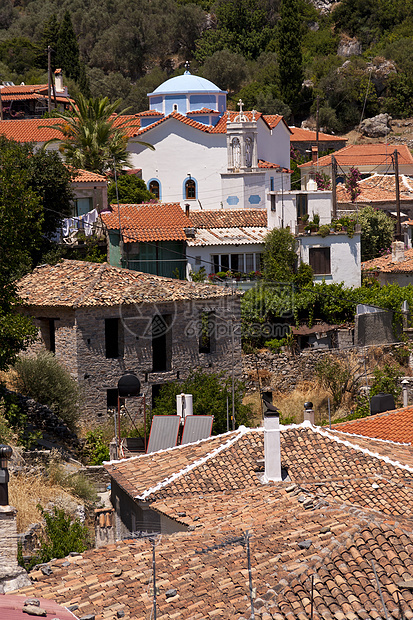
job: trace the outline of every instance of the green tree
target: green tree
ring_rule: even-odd
[[[155,200],[155,195],[148,191],[145,182],[135,175],[122,174],[117,177],[118,195],[119,203],[124,204],[138,204]],[[116,203],[117,198],[116,193],[116,183],[112,180],[109,185],[108,190],[108,199],[109,203]]]
[[[277,33],[277,46],[279,66],[279,72],[280,88],[282,96],[282,100],[290,106],[297,102],[301,90],[303,78],[302,58],[301,41],[302,33],[300,4],[298,0],[282,0],[281,4],[280,17]]]
[[[17,279],[31,267],[31,254],[39,247],[43,216],[41,201],[30,184],[30,173],[27,167],[27,157],[26,150],[16,143],[1,137],[0,142],[0,370],[4,370],[15,360],[17,353],[31,342],[36,334],[36,329],[29,319],[15,312],[20,302],[17,295]]]
[[[2,42],[0,45],[0,60],[5,63],[10,70],[11,71],[18,75],[22,75],[36,65],[36,60],[38,56],[38,48],[30,39],[20,36]]]
[[[292,281],[294,277],[297,259],[296,248],[296,241],[294,236],[288,228],[279,229],[275,228],[267,234],[265,238],[265,246],[263,256],[263,276],[266,281],[279,282],[287,282]]]
[[[80,76],[80,63],[79,48],[76,36],[73,27],[70,12],[66,11],[60,26],[56,45],[55,66],[62,69],[64,73],[67,77],[75,79],[77,81]]]
[[[120,100],[110,103],[108,97],[87,99],[82,95],[78,95],[76,105],[72,105],[70,112],[56,113],[56,116],[62,120],[53,127],[62,133],[62,139],[53,139],[48,141],[43,148],[54,142],[60,142],[60,149],[63,153],[67,162],[76,168],[88,170],[103,174],[113,169],[114,161],[119,172],[126,166],[130,166],[130,156],[127,150],[128,137],[127,128],[134,127],[134,121],[127,117],[121,118],[127,110],[116,113]],[[138,142],[152,149],[152,145],[142,142]]]
[[[186,381],[166,384],[161,389],[153,411],[154,415],[169,415],[176,412],[176,395],[182,393],[193,394],[193,411],[195,415],[214,415],[213,434],[219,434],[227,431],[227,397],[229,401],[229,411],[232,411],[231,396],[231,377],[226,377],[222,374],[210,373],[204,373],[201,369],[191,373]],[[250,407],[242,404],[242,400],[244,392],[244,385],[236,379],[235,384],[235,411],[236,427],[243,425],[248,426],[252,424],[253,416]],[[230,430],[232,425],[230,421]]]
[[[56,57],[57,44],[59,33],[59,23],[56,15],[54,12],[47,21],[45,21],[43,25],[43,29],[39,43],[39,47],[38,66],[46,71],[48,68],[48,60],[47,49],[49,45],[52,48],[51,61],[51,67],[53,71],[57,68],[55,59]]]
[[[242,82],[246,77],[247,73],[247,66],[244,57],[229,50],[225,49],[216,52],[210,57],[206,61],[202,69],[202,75],[214,83],[218,85],[221,89],[228,90],[233,92],[239,90]]]
[[[33,399],[42,404],[49,406],[71,429],[75,430],[79,412],[80,393],[77,383],[57,359],[54,354],[48,351],[42,351],[36,357],[26,356],[18,358],[14,367],[16,374],[14,380],[14,385],[18,392]]]
[[[361,229],[361,246],[362,262],[379,256],[382,252],[390,247],[394,237],[394,223],[388,215],[383,211],[374,209],[372,206],[366,206],[359,212],[358,219]]]

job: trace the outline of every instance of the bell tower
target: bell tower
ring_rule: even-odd
[[[243,103],[241,98],[238,103],[239,108],[239,112],[232,122],[229,110],[227,121],[227,142],[228,164],[228,172],[241,173],[258,171],[257,138],[257,132],[256,111],[252,110],[252,117],[250,121],[243,111]]]

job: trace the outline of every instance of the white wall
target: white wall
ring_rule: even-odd
[[[260,117],[257,122],[257,126],[258,158],[269,162],[278,164],[285,168],[290,169],[290,132],[281,120],[273,130],[270,130],[267,124]],[[284,188],[289,190],[289,187]]]
[[[187,249],[188,273],[191,271],[196,272],[203,266],[205,269],[207,275],[213,272],[213,266],[212,255],[221,254],[239,254],[262,253],[264,249],[264,243],[260,244],[247,244],[235,245],[235,244],[211,246],[188,246]],[[196,265],[195,257],[201,257],[201,264]]]
[[[346,286],[360,287],[361,283],[361,249],[360,234],[356,233],[351,239],[346,233],[334,233],[324,238],[318,235],[303,235],[299,237],[299,241],[300,247],[299,251],[301,260],[305,263],[309,265],[309,249],[312,247],[330,247],[331,267],[331,274],[322,276],[314,276],[314,282],[325,280],[328,283],[337,283],[344,282]]]
[[[171,118],[160,125],[144,133],[141,139],[155,146],[155,152],[130,141],[127,149],[131,152],[132,167],[142,168],[142,177],[147,184],[150,179],[157,178],[161,183],[161,202],[179,202],[183,205],[188,202],[193,209],[199,209],[198,200],[184,200],[183,195],[183,184],[189,173],[196,182],[199,199],[203,209],[219,209],[222,198],[220,173],[227,170],[226,134],[209,134],[193,128],[175,119]]]
[[[231,209],[244,208],[265,208],[266,203],[265,194],[265,182],[266,174],[264,171],[257,173],[227,173],[221,175],[222,183],[222,197],[223,207]]]
[[[271,212],[270,201],[268,203],[268,227],[270,229],[282,226],[282,220],[284,220],[284,227],[290,226],[292,231],[295,232],[295,228],[297,224],[297,194],[307,194],[309,220],[313,220],[315,214],[320,215],[320,225],[331,223],[332,192],[328,191],[317,191],[313,192],[303,191],[292,191],[290,192],[276,193],[276,210]]]

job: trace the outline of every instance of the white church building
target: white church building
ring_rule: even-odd
[[[204,210],[251,208],[265,208],[270,200],[270,192],[290,190],[290,130],[282,116],[243,111],[241,101],[239,113],[227,110],[226,92],[221,90],[210,81],[185,71],[183,75],[169,79],[149,94],[149,110],[139,114],[140,128],[135,137],[154,145],[155,151],[149,150],[130,139],[128,148],[131,153],[133,167],[142,169],[142,177],[147,183],[148,187],[163,203],[180,203],[184,210],[187,204],[190,210]]]

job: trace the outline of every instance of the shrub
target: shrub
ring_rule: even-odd
[[[47,562],[55,558],[63,558],[72,552],[80,553],[91,547],[90,542],[89,533],[86,525],[82,524],[79,519],[74,519],[65,513],[64,510],[54,507],[51,513],[47,512],[40,505],[38,507],[45,521],[45,526],[44,530],[45,536],[40,538],[41,548],[38,554],[31,559],[29,563],[25,565],[20,548],[18,556],[19,564],[28,570],[36,564]]]
[[[54,461],[50,466],[48,471],[50,482],[53,484],[58,485],[66,489],[81,499],[88,501],[96,501],[97,496],[95,488],[92,482],[82,473],[68,474],[61,465]]]
[[[85,453],[90,465],[101,465],[105,460],[109,460],[110,457],[109,452],[109,448],[107,444],[104,440],[102,431],[98,430],[93,431],[89,431],[86,435]]]
[[[30,448],[42,435],[41,431],[34,431],[29,428],[27,416],[26,412],[20,406],[16,395],[12,393],[0,389],[0,436],[3,443],[13,440],[26,448]]]
[[[75,430],[79,414],[80,393],[76,382],[69,373],[58,361],[53,353],[44,351],[33,357],[20,357],[15,365],[17,375],[14,381],[15,388],[22,394],[31,398],[42,404],[49,406],[67,425],[71,430]]]

